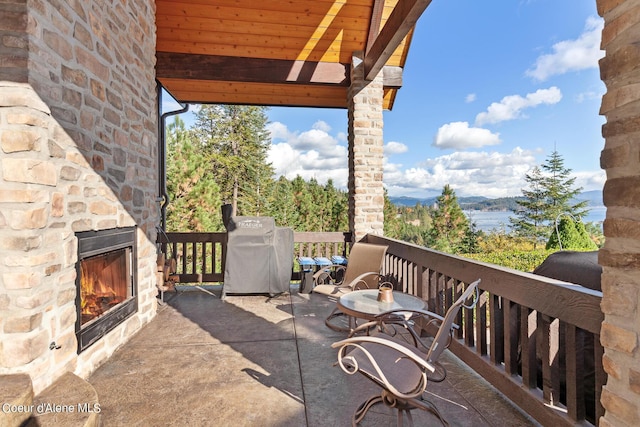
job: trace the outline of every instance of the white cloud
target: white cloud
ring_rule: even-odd
[[[285,140],[295,135],[290,133],[286,125],[279,122],[272,122],[266,125],[266,129],[270,132],[272,140]]]
[[[467,103],[471,103],[475,101],[476,99],[476,94],[474,93],[470,93],[472,94],[468,94],[465,98],[465,102]]]
[[[587,19],[584,32],[575,40],[567,40],[556,43],[552,47],[553,53],[546,54],[538,57],[534,66],[526,71],[526,75],[540,81],[544,81],[554,75],[564,74],[569,72],[598,67],[598,60],[604,56],[604,52],[600,49],[601,33],[605,22],[599,18],[591,17]]]
[[[533,93],[529,93],[524,97],[517,95],[506,96],[499,102],[495,102],[490,105],[486,112],[479,113],[476,117],[475,125],[480,125],[489,123],[492,124],[523,117],[523,110],[543,104],[553,105],[559,102],[562,98],[562,94],[559,88],[553,86],[547,89],[540,89]]]
[[[313,124],[312,129],[314,129],[322,131],[326,133],[327,133],[331,130],[331,126],[327,123],[325,121],[319,120]]]
[[[581,187],[584,191],[599,190],[603,190],[606,179],[606,173],[602,170],[597,171],[572,171],[571,175],[576,178],[575,183],[574,182],[575,187]]]
[[[348,156],[347,147],[339,144],[339,139],[332,136],[327,132],[332,128],[322,121],[318,121],[313,125],[313,129],[302,132],[292,132],[283,124],[279,122],[272,122],[267,127],[271,134],[272,142],[268,154],[268,161],[272,164],[276,177],[283,176],[289,179],[293,179],[298,175],[307,180],[313,178],[324,184],[328,179],[332,179],[336,187],[345,189],[347,185],[348,173]]]
[[[385,145],[384,174],[384,184],[392,196],[423,196],[439,195],[446,184],[450,184],[458,196],[484,196],[490,198],[512,196],[520,196],[527,185],[523,176],[537,164],[536,152],[517,147],[508,153],[485,151],[478,152],[460,151],[438,157],[428,159],[416,166],[405,169],[402,164],[389,162],[387,155],[408,149],[404,144],[397,142],[390,142]],[[298,175],[307,180],[314,178],[323,184],[332,179],[336,187],[346,190],[348,175],[348,149],[329,134],[318,129],[313,129],[303,132],[293,132],[281,123],[273,123],[269,126],[273,136],[278,135],[278,140],[273,142],[268,153],[268,160],[274,166],[276,178],[282,175],[292,180]],[[605,181],[604,171],[588,172],[573,172],[576,177],[576,185],[588,190],[601,189]],[[310,148],[300,148],[319,144],[320,140],[327,145],[320,149]],[[469,129],[468,124],[460,127]]]
[[[592,91],[587,91],[582,93],[581,93],[576,96],[576,102],[581,103],[588,100],[592,100],[599,99],[601,98],[603,94],[601,93],[596,92]]]
[[[448,148],[462,150],[472,147],[481,147],[489,145],[498,145],[501,141],[498,133],[493,133],[486,129],[474,127],[469,127],[469,122],[453,122],[444,125],[439,128],[434,138],[432,145],[439,148],[444,149]]]
[[[282,141],[287,143],[297,150],[304,151],[315,150],[324,155],[333,156],[334,148],[338,143],[338,139],[329,134],[330,127],[323,121],[319,121],[314,124],[312,129],[300,133],[290,131],[284,123],[276,122],[272,122],[267,125],[267,129],[271,134],[272,141]]]
[[[408,151],[408,146],[402,143],[394,141],[390,141],[389,143],[385,144],[384,148],[384,152],[386,155],[399,154],[404,153]]]
[[[485,152],[458,152],[428,160],[418,167],[410,168],[402,172],[393,165],[386,165],[384,179],[385,183],[391,195],[440,194],[444,186],[448,184],[456,191],[457,196],[484,196],[492,198],[521,195],[521,191],[525,186],[524,176],[536,163],[534,152],[517,147],[509,153]]]

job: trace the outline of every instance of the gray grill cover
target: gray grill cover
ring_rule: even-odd
[[[227,229],[227,245],[223,292],[225,294],[265,294],[274,295],[289,291],[290,281],[293,262],[293,232],[291,228],[276,227],[274,219],[270,217],[249,217],[237,216],[230,219]]]

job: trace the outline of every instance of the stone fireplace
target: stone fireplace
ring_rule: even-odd
[[[0,3],[0,114],[0,374],[28,374],[36,395],[70,372],[84,379],[156,315],[156,228],[159,224],[158,181],[158,109],[155,77],[155,3],[139,0],[124,2],[37,2],[18,0]],[[88,282],[82,286],[83,273]]]
[[[125,228],[75,233],[78,240],[78,260],[76,264],[76,334],[79,354],[93,344],[137,311],[137,259],[135,233],[135,226]]]

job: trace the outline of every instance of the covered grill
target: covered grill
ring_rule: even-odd
[[[293,232],[291,228],[276,227],[274,219],[270,217],[256,217],[236,216],[229,219],[227,225],[227,245],[224,278],[223,295],[232,294],[268,294],[272,296],[288,291],[293,263]]]

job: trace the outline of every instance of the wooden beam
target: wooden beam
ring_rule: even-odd
[[[386,89],[398,89],[402,87],[402,83],[403,69],[397,66],[383,66],[383,87]]]
[[[365,75],[365,79],[372,80],[382,69],[388,60],[415,24],[421,15],[431,2],[431,0],[399,0],[384,26],[376,38],[373,44],[366,54],[364,59]]]
[[[349,82],[349,68],[347,64],[324,62],[296,61],[218,56],[162,52],[157,52],[156,75],[158,79],[210,80],[219,81],[268,83],[313,84],[348,87]],[[384,66],[384,87],[396,90],[402,86],[402,67]]]
[[[370,22],[365,53],[368,53],[379,33],[384,9],[385,0],[374,0],[374,3]]]
[[[346,64],[325,62],[300,61],[221,56],[164,52],[156,52],[157,61],[156,66],[156,78],[173,78],[191,80],[209,80],[243,82],[306,84],[327,84],[333,86],[348,86],[350,67]]]

